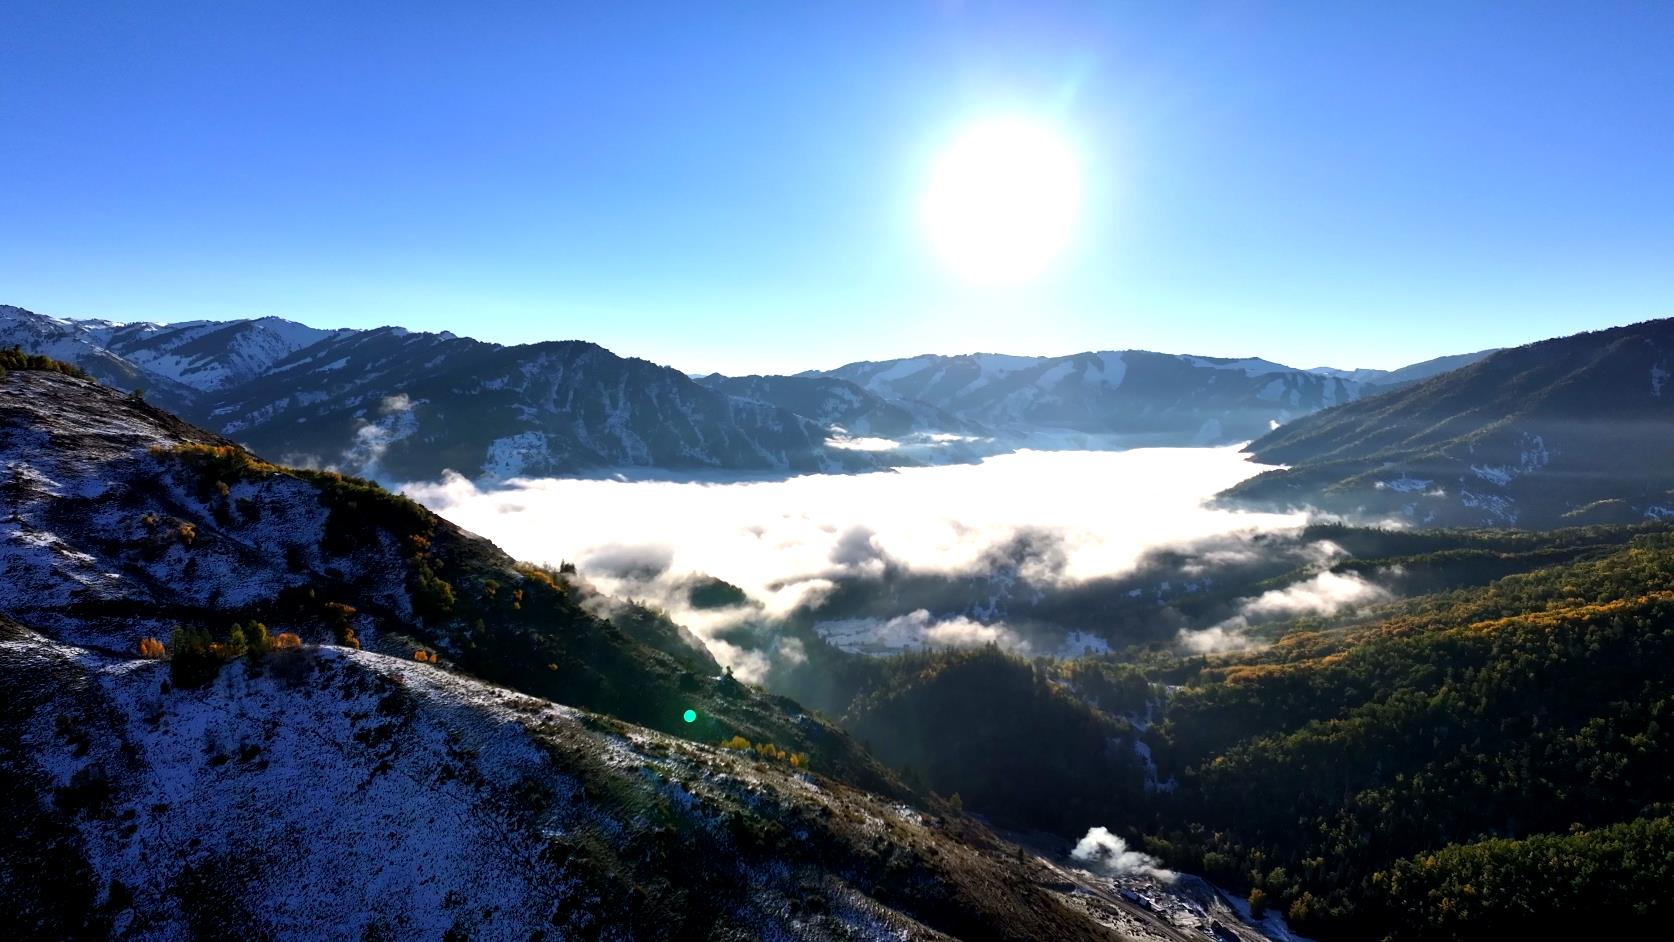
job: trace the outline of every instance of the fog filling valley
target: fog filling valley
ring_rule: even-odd
[[[1208,652],[1249,646],[1251,624],[1378,601],[1389,593],[1356,575],[1327,571],[1338,550],[1331,543],[1286,544],[1308,521],[1306,515],[1243,512],[1208,505],[1212,495],[1265,469],[1231,448],[1151,448],[1117,452],[1024,451],[964,464],[864,474],[691,481],[568,478],[517,480],[485,489],[456,474],[435,483],[405,485],[404,492],[465,528],[486,536],[519,559],[554,565],[567,560],[604,593],[657,606],[702,638],[716,659],[747,679],[759,679],[776,659],[796,663],[804,656],[804,637],[778,629],[801,624],[835,647],[864,654],[991,642],[1020,653],[1074,655],[1140,639],[1164,639],[1188,650]],[[1306,575],[1283,587],[1210,604],[1203,601],[1221,569],[1269,563],[1283,555],[1282,571],[1303,570]],[[713,577],[740,589],[716,603],[693,593]]]

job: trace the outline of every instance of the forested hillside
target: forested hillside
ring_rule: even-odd
[[[1029,662],[991,648],[856,660],[821,651],[837,681],[810,694],[905,775],[1013,827],[1049,829],[1068,838],[1095,824],[1118,827],[1170,866],[1204,875],[1290,917],[1294,925],[1323,939],[1499,937],[1540,924],[1649,926],[1667,909],[1637,876],[1625,882],[1611,866],[1664,874],[1674,867],[1667,816],[1674,812],[1674,591],[1674,537],[1665,526],[1577,528],[1546,533],[1325,529],[1354,554],[1338,568],[1400,566],[1412,592],[1365,615],[1282,623],[1266,628],[1275,643],[1254,652],[1204,659],[1135,648],[1096,658]]]
[[[1373,625],[1334,634],[1292,634],[1265,652],[1210,665],[1172,696],[1152,747],[1162,773],[1177,777],[1179,790],[1154,803],[1155,849],[1169,859],[1198,864],[1213,878],[1248,885],[1304,923],[1352,936],[1374,931],[1423,938],[1438,914],[1411,907],[1393,877],[1416,858],[1426,868],[1475,865],[1470,851],[1431,856],[1452,845],[1586,831],[1664,813],[1674,791],[1666,772],[1674,751],[1667,724],[1674,707],[1674,596],[1666,589],[1674,563],[1674,541],[1655,536],[1604,559],[1507,578],[1495,586],[1415,603]],[[1475,931],[1498,934],[1514,909],[1474,909]],[[1601,871],[1577,871],[1570,879],[1592,879],[1601,894],[1612,877]],[[1470,909],[1463,895],[1451,905]]]

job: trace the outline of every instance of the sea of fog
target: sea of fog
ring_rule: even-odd
[[[991,551],[1024,535],[1049,537],[1056,550],[1023,575],[1037,583],[1068,584],[1127,572],[1149,550],[1201,541],[1235,531],[1295,529],[1305,522],[1304,516],[1242,512],[1206,506],[1212,495],[1264,469],[1230,448],[1150,448],[1125,451],[1022,451],[968,463],[864,474],[691,481],[566,478],[516,480],[485,490],[454,474],[434,484],[408,484],[402,490],[457,524],[489,538],[518,559],[555,565],[569,560],[606,592],[647,597],[705,636],[706,613],[687,611],[675,595],[660,600],[646,589],[660,578],[675,582],[697,572],[717,577],[743,589],[769,616],[817,604],[837,579],[865,578],[888,563],[925,573],[960,574],[974,570]]]

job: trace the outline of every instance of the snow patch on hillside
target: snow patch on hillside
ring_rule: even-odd
[[[550,465],[551,455],[546,435],[535,431],[527,431],[497,439],[490,443],[482,471],[484,477],[495,480],[507,480],[543,470]]]

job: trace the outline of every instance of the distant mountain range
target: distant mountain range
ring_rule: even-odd
[[[640,468],[757,473],[851,472],[928,462],[962,461],[1018,447],[1105,447],[1222,444],[1250,440],[1285,422],[1472,362],[1487,352],[1443,358],[1394,371],[1298,369],[1259,359],[1234,360],[1136,351],[1084,353],[1061,357],[921,356],[789,376],[693,377],[578,340],[507,346],[398,328],[322,330],[275,318],[159,325],[61,319],[0,305],[0,342],[74,363],[107,384],[132,391],[232,439],[292,464],[343,468],[392,480],[434,479],[447,470],[489,479]]]
[[[144,388],[147,398],[247,445],[299,465],[339,466],[396,479],[433,479],[449,468],[474,477],[534,476],[615,467],[797,472],[865,470],[881,466],[873,456],[827,445],[827,429],[784,408],[712,391],[673,369],[615,355],[594,344],[571,340],[511,347],[398,328],[323,331],[272,318],[213,323],[123,325],[49,318],[13,307],[0,307],[0,342],[77,364],[102,381],[125,389]]]
[[[1570,524],[1624,522],[1674,515],[1674,318],[1549,340],[1497,352],[1476,362],[1385,395],[1365,399],[1294,421],[1253,442],[1247,450],[1257,462],[1290,466],[1245,481],[1227,493],[1227,499],[1260,506],[1310,507],[1361,516],[1386,517],[1435,526],[1513,526],[1538,528]]]
[[[1308,372],[1352,380],[1366,386],[1373,386],[1390,389],[1412,384],[1439,374],[1467,366],[1497,352],[1501,348],[1492,348],[1471,353],[1450,355],[1435,358],[1392,370],[1360,369],[1339,369],[1328,367],[1317,367]]]
[[[1108,437],[1124,444],[1217,444],[1249,440],[1290,419],[1357,398],[1382,382],[1382,377],[1352,378],[1290,367],[1260,359],[1236,360],[1131,350],[1082,353],[1058,357],[1026,357],[991,354],[924,356],[878,362],[862,362],[804,376],[847,380],[890,403],[922,403],[1002,435],[1037,441],[1056,435]]]

